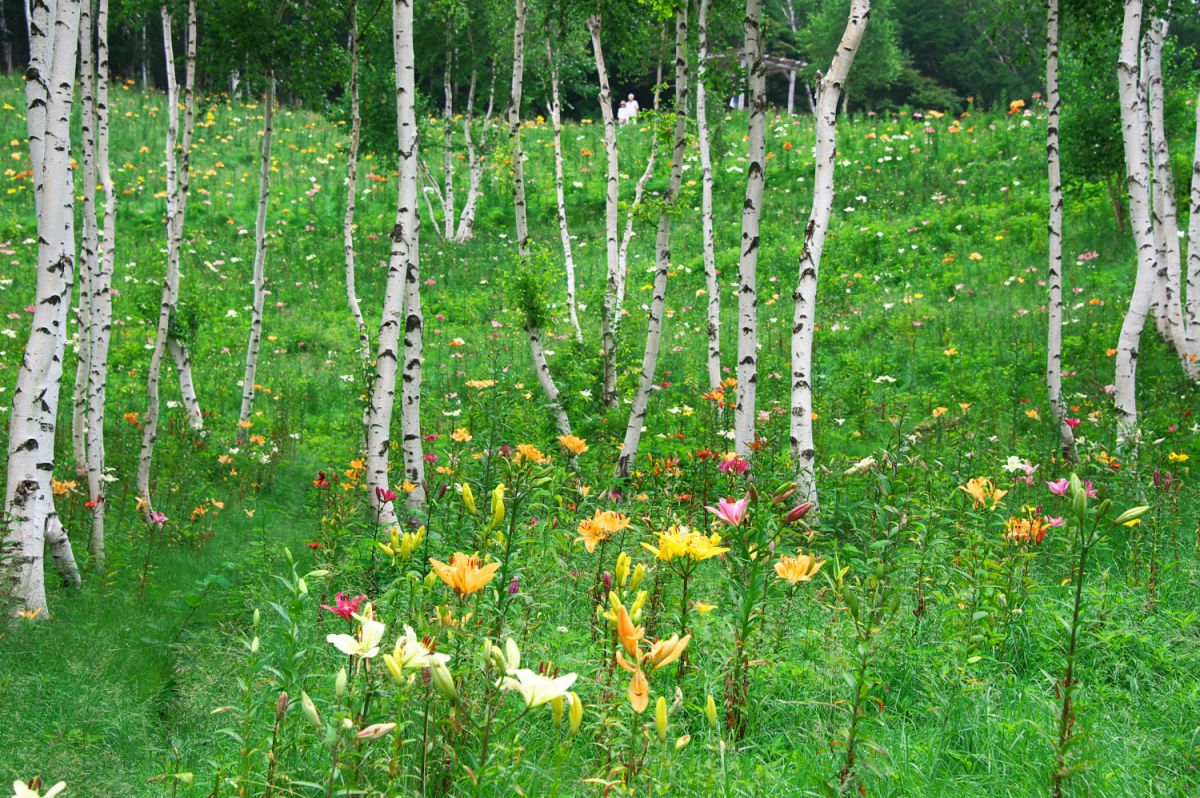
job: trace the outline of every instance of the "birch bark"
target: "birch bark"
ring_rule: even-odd
[[[176,246],[182,259],[182,244],[190,182],[190,160],[194,130],[197,47],[197,0],[189,0],[188,5],[186,54],[185,59],[185,83],[181,92],[183,96],[183,131],[179,157],[178,196],[176,203],[175,230]],[[168,349],[175,363],[179,380],[182,402],[190,427],[197,431],[203,429],[203,417],[195,390],[191,370],[191,359],[185,343],[177,337],[177,331],[173,326],[169,330]]]
[[[363,375],[370,369],[370,343],[366,324],[357,295],[355,274],[356,266],[354,238],[358,162],[361,132],[361,115],[359,95],[359,65],[358,0],[351,0],[350,11],[350,26],[351,74],[350,78],[351,126],[350,149],[347,160],[347,202],[343,225],[343,241],[347,303],[357,328]]]
[[[699,43],[696,90],[697,134],[702,173],[702,219],[702,249],[706,280],[707,304],[707,370],[709,390],[716,390],[722,382],[720,348],[720,288],[715,259],[715,241],[713,217],[713,173],[706,101],[706,84],[708,49],[708,15],[710,0],[700,0],[697,20]]]
[[[798,285],[793,297],[795,302],[791,347],[791,405],[790,444],[796,467],[800,494],[816,508],[818,497],[815,469],[815,450],[812,421],[812,353],[818,274],[834,198],[834,181],[837,109],[843,88],[867,25],[870,12],[870,0],[853,0],[846,27],[829,71],[819,78],[815,106],[815,150],[813,203],[800,259]]]
[[[1142,25],[1143,0],[1125,0],[1120,51],[1117,67],[1125,164],[1130,201],[1129,216],[1137,250],[1135,284],[1118,339],[1114,382],[1118,446],[1122,449],[1135,448],[1137,435],[1136,372],[1140,339],[1152,300],[1156,255],[1150,203],[1150,183],[1146,104],[1139,87],[1138,51]]]
[[[83,474],[87,468],[86,435],[87,410],[91,352],[91,284],[98,256],[98,227],[96,207],[97,179],[95,130],[96,126],[95,83],[95,68],[92,41],[93,30],[91,0],[84,0],[81,9],[79,27],[79,64],[81,139],[83,184],[82,215],[83,228],[77,273],[79,303],[75,337],[76,369],[73,394],[72,437],[76,471]]]
[[[566,274],[567,301],[570,320],[575,330],[576,339],[582,343],[582,333],[578,317],[576,294],[576,275],[565,201],[564,173],[562,151],[562,127],[558,75],[553,43],[554,31],[547,31],[546,46],[552,93],[550,109],[553,131],[557,213]]]
[[[606,159],[606,189],[605,212],[606,248],[607,257],[605,290],[603,299],[601,340],[603,381],[602,400],[605,405],[611,407],[616,405],[616,371],[615,324],[620,312],[617,300],[620,261],[618,233],[619,221],[619,160],[615,118],[612,109],[612,95],[602,46],[600,13],[596,12],[589,17],[588,25],[599,82],[599,101],[604,127]]]
[[[1063,212],[1059,140],[1059,125],[1061,102],[1058,86],[1059,18],[1059,0],[1047,0],[1046,100],[1048,111],[1047,141],[1046,145],[1049,192],[1048,233],[1048,320],[1046,373],[1048,400],[1054,420],[1059,429],[1059,447],[1063,457],[1070,461],[1074,461],[1074,438],[1072,428],[1066,423],[1067,415],[1062,396],[1062,352],[1063,284],[1062,236]]]
[[[473,237],[473,227],[476,208],[481,191],[484,163],[484,155],[477,150],[485,150],[487,137],[492,120],[494,105],[495,73],[494,67],[491,73],[487,108],[481,125],[478,149],[470,136],[471,117],[469,112],[464,124],[464,132],[467,137],[467,142],[470,174],[468,194],[460,218],[455,239],[460,243]]]
[[[638,388],[633,401],[621,451],[614,474],[619,478],[629,477],[639,446],[654,380],[661,340],[665,309],[665,294],[671,258],[670,242],[671,216],[680,188],[686,142],[688,94],[688,17],[687,4],[682,4],[675,12],[675,118],[670,175],[659,219],[655,245],[656,263],[646,342]]]
[[[419,141],[415,110],[415,89],[412,0],[393,0],[393,49],[395,74],[398,147],[398,187],[396,221],[391,234],[392,242],[380,328],[376,341],[375,373],[371,386],[371,398],[367,416],[367,467],[369,500],[380,524],[388,525],[396,523],[397,517],[392,501],[384,500],[389,487],[389,464],[390,432],[394,410],[396,381],[401,354],[401,323],[405,323],[404,306],[410,267],[417,276],[419,218],[418,177]],[[421,331],[419,305],[416,309],[417,336]],[[416,409],[419,414],[419,393]]]
[[[446,61],[443,77],[444,107],[443,111],[444,121],[443,148],[443,181],[444,238],[451,241],[455,231],[455,209],[453,155],[453,95],[452,72],[455,50],[453,46],[454,36],[453,26],[447,23],[446,40]]]
[[[1189,358],[1195,364],[1200,357],[1200,95],[1195,103],[1196,111],[1195,117],[1196,127],[1189,206],[1188,246],[1186,277],[1187,286],[1186,315],[1186,324]]]
[[[260,166],[258,207],[255,232],[256,244],[253,277],[253,305],[243,382],[243,393],[239,418],[239,435],[250,426],[255,394],[255,379],[261,339],[265,293],[266,224],[270,193],[270,169],[273,128],[273,108],[275,101],[275,76],[273,70],[268,74],[267,87],[264,98],[263,137]]]
[[[757,297],[756,278],[761,214],[765,179],[766,67],[764,62],[761,26],[761,0],[747,0],[744,23],[745,41],[743,59],[746,63],[750,105],[748,138],[749,142],[747,178],[743,207],[741,241],[739,257],[738,328],[736,405],[734,417],[735,449],[739,455],[748,456],[756,437],[755,426],[757,375]]]
[[[53,16],[44,0],[35,0],[31,13],[30,64],[26,74],[26,115],[37,210],[38,244],[37,287],[30,333],[19,368],[10,411],[5,511],[8,521],[0,563],[9,596],[25,614],[44,618],[47,607],[43,566],[46,547],[65,583],[76,586],[81,582],[70,543],[55,510],[51,480],[54,464],[54,441],[62,376],[67,322],[75,265],[74,216],[74,187],[71,170],[71,122],[80,12],[80,0],[57,0]]]
[[[87,456],[89,497],[93,505],[90,550],[95,564],[102,567],[105,555],[105,513],[106,456],[104,429],[107,390],[107,370],[112,321],[112,302],[111,287],[115,254],[115,226],[117,203],[109,169],[108,46],[108,0],[98,0],[96,19],[96,156],[98,180],[105,197],[102,249],[93,266],[91,306],[90,349],[88,392]]]

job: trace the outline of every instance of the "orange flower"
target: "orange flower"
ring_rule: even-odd
[[[578,456],[589,450],[585,440],[574,435],[566,434],[558,437],[558,442],[562,448],[574,456]]]
[[[636,659],[640,661],[639,642],[644,632],[642,627],[635,626],[627,610],[622,603],[619,607],[617,621],[617,631],[620,642],[629,654]]]
[[[807,555],[799,553],[794,557],[782,555],[780,560],[774,566],[779,579],[785,580],[793,586],[800,582],[811,581],[812,577],[818,572],[824,563],[824,560],[818,560],[812,555]]]
[[[681,638],[674,633],[669,639],[656,641],[645,656],[646,661],[652,664],[655,671],[678,660],[687,648],[691,638],[690,633]]]
[[[482,589],[493,577],[501,564],[496,562],[483,565],[480,558],[457,552],[452,555],[450,565],[430,557],[430,562],[438,576],[460,596],[470,595]]]
[[[527,461],[537,465],[543,465],[550,462],[550,458],[542,453],[537,448],[530,444],[519,444],[517,447],[517,453],[513,460],[514,463],[519,463]]]
[[[598,544],[612,535],[629,527],[631,522],[628,516],[613,511],[597,510],[592,518],[581,520],[578,530],[580,537],[589,553],[594,552]]]

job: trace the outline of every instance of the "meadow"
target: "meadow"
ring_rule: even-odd
[[[576,342],[566,315],[554,201],[551,127],[538,117],[523,127],[533,242],[552,294],[547,354],[584,451],[564,449],[541,403],[512,289],[515,256],[510,179],[501,132],[492,134],[475,239],[461,245],[439,238],[437,200],[422,199],[421,258],[425,330],[423,429],[431,503],[408,539],[371,524],[361,461],[365,376],[344,294],[341,236],[347,139],[344,123],[284,106],[277,113],[260,398],[249,434],[236,428],[249,302],[261,105],[212,96],[199,103],[179,314],[191,353],[206,430],[190,430],[168,367],[154,482],[165,525],[143,523],[131,488],[164,260],[163,96],[128,83],[113,87],[112,164],[119,199],[109,425],[109,552],[105,573],[87,572],[81,590],[52,589],[52,620],[0,630],[0,784],[37,775],[77,796],[356,795],[596,795],[617,792],[725,795],[1019,796],[1048,794],[1059,751],[1063,668],[1073,625],[1079,641],[1064,795],[1192,796],[1200,778],[1200,565],[1196,489],[1190,479],[1199,395],[1165,345],[1147,329],[1138,366],[1144,443],[1134,458],[1113,451],[1112,352],[1133,279],[1133,245],[1117,228],[1105,186],[1067,180],[1065,236],[1064,388],[1081,446],[1078,464],[1062,463],[1045,391],[1046,168],[1044,107],[947,115],[857,115],[839,124],[838,195],[820,278],[815,387],[821,515],[789,520],[787,423],[791,298],[812,190],[811,118],[771,116],[759,276],[759,439],[748,472],[729,466],[731,412],[705,382],[705,308],[697,148],[689,140],[682,202],[674,221],[665,339],[647,429],[631,482],[611,478],[640,362],[653,267],[653,217],[638,218],[619,353],[619,406],[600,402],[599,318],[605,269],[603,126],[593,119],[567,123],[562,142],[585,342]],[[9,151],[0,203],[0,391],[10,391],[28,328],[37,254],[20,84],[4,79],[0,137]],[[732,111],[714,127],[717,261],[723,275],[724,363],[733,366],[738,247],[745,168],[744,115]],[[373,335],[377,328],[395,205],[394,163],[368,152],[359,166],[358,291]],[[347,654],[326,639],[367,625],[324,609],[339,594],[368,597],[389,652],[406,627],[450,657],[451,691],[428,660],[390,672],[381,657]],[[526,668],[576,676],[572,706],[526,708],[514,691],[495,687],[512,639]],[[1080,614],[1073,623],[1081,544],[1071,500],[1048,487],[1073,472],[1096,488],[1086,513],[1110,497],[1114,507],[1089,551]],[[86,569],[86,486],[73,471],[68,410],[58,432],[57,504]],[[500,566],[483,590],[455,592],[433,567],[458,552],[481,552]],[[674,633],[691,633],[682,656],[651,672],[641,712],[625,668]],[[623,199],[643,169],[653,131],[647,123],[620,129]],[[665,555],[673,524],[720,536]],[[704,509],[751,492],[751,502],[735,525]],[[440,121],[422,121],[426,163],[441,164]],[[794,583],[774,563],[799,552],[817,557]],[[609,522],[604,510],[627,516],[593,546],[584,532]],[[1150,507],[1138,524],[1109,523],[1131,505]],[[982,502],[965,489],[978,477],[992,481]],[[399,723],[370,740],[372,723]],[[468,173],[458,155],[459,197]]]

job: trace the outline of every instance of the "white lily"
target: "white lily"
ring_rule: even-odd
[[[397,640],[392,654],[385,654],[384,659],[390,669],[413,669],[430,667],[434,659],[443,664],[449,661],[450,657],[446,654],[433,652],[425,646],[410,626],[404,625],[404,636]]]
[[[501,688],[518,691],[524,699],[527,707],[532,709],[566,695],[577,679],[577,674],[572,673],[556,678],[549,678],[526,668],[510,671],[508,676],[502,680]]]
[[[374,619],[356,614],[352,616],[359,620],[360,624],[359,632],[357,636],[345,634],[329,634],[326,639],[340,651],[345,654],[366,659],[374,658],[379,653],[379,645],[385,630],[385,624]]]
[[[50,788],[43,796],[24,782],[20,781],[13,781],[13,788],[14,794],[12,798],[51,798],[66,789],[66,783],[61,781]]]

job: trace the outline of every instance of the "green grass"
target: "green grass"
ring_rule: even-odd
[[[169,409],[156,455],[157,503],[173,520],[149,541],[130,491],[140,433],[122,415],[144,412],[144,374],[163,265],[162,96],[124,87],[114,92],[112,165],[120,199],[108,442],[120,479],[110,494],[110,571],[87,574],[81,591],[53,590],[51,623],[21,624],[0,636],[0,784],[37,773],[81,796],[167,795],[163,772],[195,772],[194,796],[208,795],[217,771],[237,773],[239,744],[221,730],[236,727],[253,608],[262,609],[262,659],[281,671],[254,681],[256,735],[267,734],[277,689],[290,689],[296,743],[281,754],[281,769],[294,782],[328,779],[328,756],[298,709],[301,686],[330,714],[338,658],[323,639],[337,621],[314,605],[335,590],[370,593],[388,624],[387,650],[403,622],[428,632],[445,590],[413,586],[403,571],[427,572],[423,557],[473,549],[474,532],[452,491],[435,505],[422,555],[398,571],[374,567],[359,494],[334,488],[346,506],[334,509],[310,485],[316,470],[342,471],[359,450],[362,381],[342,285],[343,130],[314,115],[284,109],[278,116],[267,273],[270,284],[254,431],[267,439],[231,455],[248,316],[260,107],[216,102],[198,118],[181,305],[208,429],[202,438],[186,431],[181,409]],[[1061,475],[1044,390],[1045,176],[1041,118],[977,114],[949,133],[949,121],[856,119],[841,126],[836,211],[822,267],[816,349],[816,428],[825,514],[815,539],[789,542],[865,574],[889,506],[907,518],[896,576],[903,606],[879,638],[858,780],[867,795],[1047,795],[1064,635],[1059,619],[1072,595],[1069,538],[1055,529],[1031,560],[1025,594],[1010,583],[1017,562],[1000,542],[1003,517],[967,511],[957,486],[973,475],[1000,479],[1011,454],[1040,465],[1034,486],[1008,485],[1004,517],[1031,502],[1059,515],[1041,482]],[[1200,456],[1192,430],[1198,395],[1151,329],[1143,341],[1138,393],[1147,438],[1139,459],[1114,472],[1095,458],[1114,442],[1110,356],[1132,281],[1132,245],[1117,234],[1102,186],[1070,185],[1066,209],[1068,312],[1065,389],[1086,434],[1084,472],[1123,507],[1150,496],[1155,511],[1142,527],[1107,536],[1089,572],[1079,695],[1082,730],[1070,795],[1193,795],[1200,752],[1197,502],[1187,466],[1168,462],[1168,451]],[[587,345],[573,344],[561,297],[555,300],[551,362],[576,428],[590,443],[577,474],[559,468],[519,515],[530,527],[513,560],[522,590],[504,618],[526,657],[582,674],[576,689],[588,705],[584,736],[556,762],[548,721],[539,714],[498,737],[484,794],[599,794],[607,747],[624,745],[629,732],[605,730],[607,670],[590,631],[596,557],[571,544],[579,519],[601,506],[627,411],[600,405],[598,337],[604,266],[602,129],[597,123],[568,126],[563,146]],[[813,795],[840,768],[847,665],[854,659],[843,608],[819,578],[792,600],[772,599],[751,679],[752,710],[746,739],[719,756],[701,713],[706,692],[719,697],[732,652],[734,594],[723,564],[702,563],[691,596],[718,606],[695,621],[691,667],[671,733],[694,735],[661,783],[682,794]],[[441,436],[425,445],[454,475],[430,474],[431,484],[470,480],[483,507],[499,461],[467,454],[528,441],[553,452],[553,421],[541,411],[518,314],[501,289],[514,264],[507,178],[499,151],[486,178],[475,240],[461,247],[441,241],[422,207],[422,261],[426,331],[424,433]],[[699,240],[699,163],[692,147],[674,237],[667,326],[639,476],[624,506],[636,523],[618,547],[650,565],[638,543],[673,519],[703,525],[699,500],[740,490],[694,453],[730,447],[705,388],[703,269]],[[811,124],[772,119],[760,273],[760,409],[770,411],[753,469],[764,492],[787,478],[788,343],[796,269],[809,202]],[[26,330],[36,257],[19,85],[7,81],[0,133],[14,155],[0,202],[0,325],[15,333],[0,349],[0,384],[10,391]],[[718,264],[722,272],[725,363],[733,362],[744,117],[716,118]],[[358,292],[372,328],[378,322],[394,201],[393,168],[376,156],[360,165]],[[620,345],[620,390],[629,397],[636,383],[652,262],[652,220],[639,221]],[[270,602],[286,603],[284,547],[333,569],[303,605],[294,675],[282,663],[288,642]],[[549,128],[525,129],[534,239],[558,260]],[[476,742],[459,740],[431,757],[453,793],[471,793],[456,756],[474,757]],[[671,633],[678,586],[660,566],[646,581],[661,593],[651,617],[659,635]],[[621,130],[623,197],[644,166],[648,131]],[[901,463],[894,475],[843,476],[850,463],[886,448]],[[78,490],[59,504],[83,561],[85,498]],[[1149,473],[1171,469],[1184,486],[1172,498],[1153,493]],[[456,652],[455,675],[481,686],[473,651]],[[432,120],[421,138],[428,164],[440,164],[440,137]],[[920,559],[927,559],[926,614],[914,616]],[[59,479],[70,478],[69,433],[59,435]],[[464,448],[449,440],[453,428],[468,427],[476,439]],[[654,695],[673,693],[670,675],[654,677]],[[481,393],[465,383],[488,377],[499,386]],[[291,795],[324,795],[324,790],[293,784]],[[163,404],[179,399],[169,371]]]

